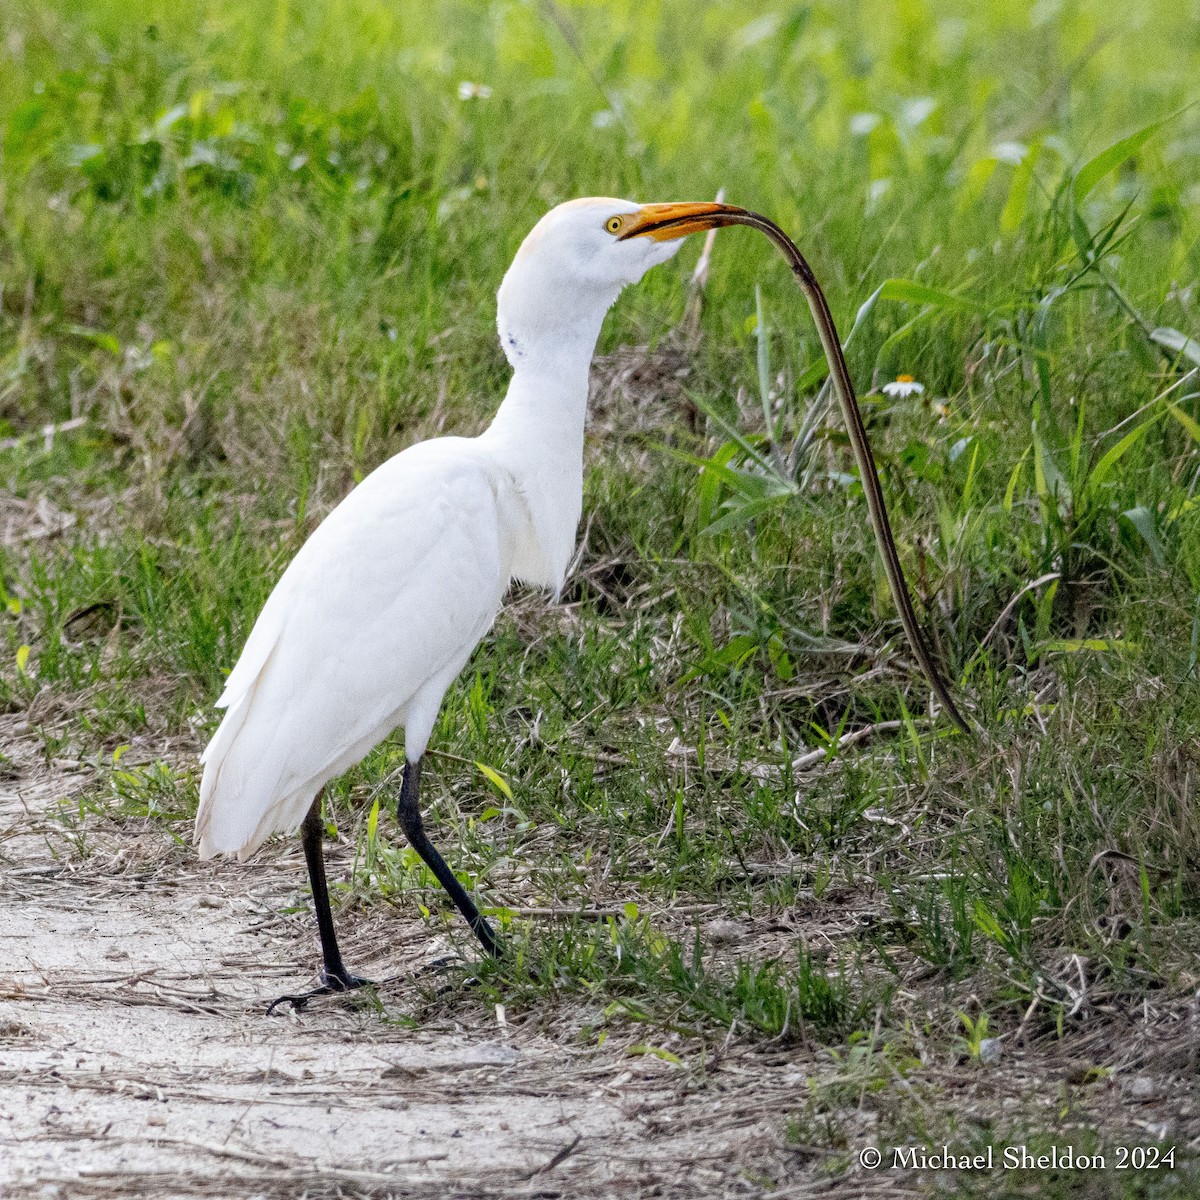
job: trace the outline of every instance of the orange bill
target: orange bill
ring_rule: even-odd
[[[735,223],[730,218],[745,214],[746,210],[717,202],[675,202],[645,205],[623,218],[623,226],[618,236],[620,240],[641,236],[648,236],[659,241],[677,239],[693,233]]]

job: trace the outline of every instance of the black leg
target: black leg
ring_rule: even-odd
[[[322,951],[321,986],[304,994],[280,996],[268,1007],[268,1014],[279,1004],[290,1003],[299,1012],[313,996],[350,990],[366,985],[371,981],[350,974],[345,968],[337,943],[330,903],[323,859],[323,823],[321,813],[321,794],[317,795],[301,827],[303,847],[310,880]]]
[[[473,902],[426,835],[419,806],[419,785],[422,760],[406,762],[397,812],[398,819],[410,842],[454,902],[487,952],[494,957],[500,957],[501,947],[488,923],[481,915]]]

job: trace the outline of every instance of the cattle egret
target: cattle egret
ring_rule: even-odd
[[[246,859],[274,832],[301,829],[322,950],[321,986],[293,1001],[366,983],[347,970],[338,949],[323,866],[321,796],[324,785],[356,763],[393,730],[403,727],[406,758],[397,815],[406,835],[491,955],[500,952],[494,932],[425,834],[419,804],[421,764],[443,696],[495,619],[512,580],[559,592],[572,556],[582,504],[584,426],[590,363],[605,314],[623,289],[675,254],[687,234],[725,224],[750,224],[787,241],[773,224],[740,209],[714,202],[640,205],[619,199],[589,198],[562,204],[541,218],[522,244],[497,293],[497,326],[513,374],[505,397],[488,428],[476,438],[442,437],[420,442],[380,465],[335,508],[297,553],[263,607],[217,704],[226,714],[202,756],[204,767],[195,831],[202,858],[227,853]],[[849,381],[827,307],[822,337],[845,412]],[[872,464],[862,471],[873,521],[882,502]],[[850,389],[852,444],[866,443]],[[962,722],[944,688],[938,692],[957,722]]]

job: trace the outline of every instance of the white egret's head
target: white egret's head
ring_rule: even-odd
[[[603,317],[623,288],[675,254],[688,233],[722,224],[721,215],[743,211],[716,203],[697,203],[642,205],[614,198],[584,198],[561,204],[545,215],[525,238],[499,289],[497,317],[502,346],[512,365],[549,342],[556,344],[579,339],[594,345]]]

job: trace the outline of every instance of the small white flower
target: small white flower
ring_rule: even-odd
[[[872,181],[868,188],[866,206],[867,214],[874,214],[880,203],[891,191],[893,181],[889,176]]]
[[[915,128],[923,123],[937,107],[937,102],[929,97],[917,97],[905,102],[902,109],[902,121],[911,128]]]
[[[862,137],[871,133],[881,122],[883,118],[878,113],[870,112],[860,112],[854,114],[850,119],[849,127],[852,135],[856,137]]]
[[[492,96],[493,90],[490,86],[469,81],[461,81],[458,86],[458,98],[463,101],[474,99],[486,100]]]
[[[925,392],[924,386],[911,375],[907,374],[900,374],[896,380],[884,385],[882,390],[887,396],[895,398],[903,398],[913,395],[919,395]]]
[[[1028,147],[1018,142],[1007,141],[996,144],[992,150],[992,157],[999,163],[1016,166],[1023,162],[1028,153]]]

